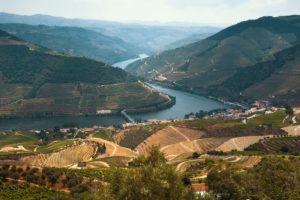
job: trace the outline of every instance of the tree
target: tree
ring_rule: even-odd
[[[44,140],[46,138],[47,134],[46,134],[45,130],[41,130],[38,134],[37,132],[37,136],[40,137],[38,138]]]
[[[188,177],[184,177],[182,180],[185,186],[186,185],[191,185],[191,181]]]
[[[5,164],[2,166],[3,171],[4,170],[8,170],[10,166],[11,165]]]
[[[13,173],[10,177],[14,179],[14,180],[18,180],[20,176],[19,174],[15,173]]]
[[[70,191],[72,195],[85,192],[88,191],[88,187],[85,185],[75,185],[77,186],[73,187],[72,188]]]
[[[278,158],[267,157],[263,159],[260,164],[252,169],[250,168],[243,172],[238,168],[234,167],[234,165],[228,166],[225,168],[215,168],[208,173],[207,180],[208,189],[215,194],[219,194],[222,200],[256,199],[300,199],[299,189],[300,191],[300,170],[299,163],[295,161],[289,161]]]
[[[287,146],[282,146],[281,149],[281,151],[285,153],[289,152],[289,147]]]
[[[294,112],[291,106],[290,105],[286,105],[285,108],[286,115],[287,114],[291,116],[295,115],[294,114]]]
[[[3,181],[7,180],[6,179],[9,175],[9,171],[1,169],[0,172],[0,176]]]
[[[55,126],[53,130],[53,131],[57,133],[60,132],[60,127],[59,126]]]
[[[52,186],[56,183],[59,177],[58,177],[55,175],[49,175],[48,178],[49,183],[50,182]]]
[[[201,118],[200,119],[206,116],[207,114],[208,116],[208,112],[206,111],[201,110],[195,114],[196,119],[197,118]]]
[[[97,151],[98,153],[103,154],[106,152],[106,147],[105,143],[103,144],[101,144],[97,143],[97,149],[98,147]]]
[[[21,167],[17,169],[18,174],[19,173],[23,172],[23,169]]]
[[[200,155],[196,152],[194,152],[192,156],[192,158],[196,159],[199,158]]]
[[[140,156],[132,163],[136,163],[138,167],[125,170],[118,170],[113,176],[111,183],[109,187],[110,193],[114,199],[141,199],[145,200],[160,199],[160,200],[167,199],[182,199],[187,192],[179,174],[174,167],[167,164],[163,153],[160,152],[158,147],[152,147],[149,152],[149,156]]]

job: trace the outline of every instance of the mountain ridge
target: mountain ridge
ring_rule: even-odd
[[[40,25],[40,24],[52,26],[74,26],[83,28],[95,31],[113,37],[117,37],[130,44],[138,47],[142,50],[139,54],[143,53],[151,55],[160,51],[162,47],[166,45],[177,41],[189,36],[193,34],[206,33],[214,33],[222,29],[220,27],[212,26],[194,26],[184,27],[180,26],[152,25],[133,23],[119,22],[98,20],[78,19],[71,19],[46,15],[19,15],[0,12],[0,23],[21,23],[33,25]]]
[[[94,31],[78,27],[70,27],[54,26],[38,25],[36,26],[24,24],[0,24],[0,29],[4,30],[18,37],[35,44],[47,47],[48,48],[60,52],[76,56],[86,57],[110,64],[136,57],[141,50],[137,47],[126,42],[116,37],[110,37]]]
[[[258,63],[275,60],[274,54],[283,50],[291,47],[300,43],[300,16],[288,16],[284,17],[263,17],[256,20],[251,20],[239,23],[223,30],[214,35],[195,43],[179,48],[163,52],[160,54],[133,63],[125,69],[134,75],[147,81],[152,81],[167,86],[185,90],[199,94],[211,95],[209,88],[213,86],[220,85],[225,81],[231,77],[241,69],[249,66],[253,66]],[[159,76],[163,76],[167,80],[161,81],[157,81]]]

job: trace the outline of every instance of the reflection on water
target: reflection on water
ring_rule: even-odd
[[[160,119],[183,118],[185,114],[193,112],[198,112],[201,110],[209,111],[214,109],[225,108],[229,107],[224,104],[204,97],[181,91],[165,88],[156,85],[150,84],[148,84],[159,91],[175,97],[176,97],[176,104],[172,107],[158,112],[141,114],[133,115],[132,116],[136,118],[140,118],[143,120],[153,118]]]

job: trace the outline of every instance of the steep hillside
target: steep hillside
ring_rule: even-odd
[[[154,81],[158,76],[163,75],[168,80],[158,82],[168,86],[195,92],[199,94],[203,94],[211,92],[206,88],[213,85],[218,85],[232,76],[242,68],[254,65],[260,62],[275,60],[274,53],[298,44],[300,40],[300,16],[290,16],[288,17],[265,17],[255,20],[245,21],[230,27],[202,41],[172,50],[166,51],[162,53],[134,63],[128,66],[126,70],[135,75],[143,78],[148,81]],[[262,78],[267,77],[271,74],[264,74]],[[251,91],[249,88],[249,95],[252,95]],[[295,81],[291,80],[295,86]],[[268,95],[273,92],[268,91]]]
[[[234,75],[218,85],[214,85],[205,90],[202,90],[202,92],[213,95],[218,96],[225,96],[230,97],[235,96],[236,98],[247,97],[262,98],[266,98],[274,96],[278,96],[277,99],[279,100],[283,98],[279,95],[284,95],[290,92],[299,93],[300,89],[300,45],[297,45],[274,54],[274,60],[259,63],[253,66],[246,67],[238,70]],[[300,103],[298,97],[294,97],[290,95],[289,100],[294,102],[294,104]]]
[[[142,50],[137,47],[125,42],[119,38],[115,37],[110,37],[94,31],[86,29],[74,27],[44,26],[46,25],[33,26],[24,24],[0,24],[0,29],[8,32],[14,35],[31,43],[43,46],[56,51],[61,52],[72,55],[85,57],[93,59],[104,62],[110,64],[136,57]]]
[[[150,89],[133,77],[122,70],[108,66],[106,64],[85,58],[75,57],[57,53],[21,40],[12,36],[5,32],[0,31],[0,100],[0,115],[19,115],[23,116],[32,115],[83,114],[95,114],[97,109],[110,109],[114,111],[118,111],[122,109],[136,109],[155,108],[160,105],[169,102],[170,100],[156,91]]]

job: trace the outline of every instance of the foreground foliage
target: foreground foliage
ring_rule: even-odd
[[[256,200],[260,199],[273,200],[273,199],[280,200],[292,200],[300,198],[300,163],[296,161],[289,161],[278,158],[273,158],[265,158],[258,166],[251,169],[241,170],[232,166],[227,166],[226,169],[215,168],[207,175],[207,182],[209,189],[215,194],[220,197],[221,200],[236,200],[247,199]]]

